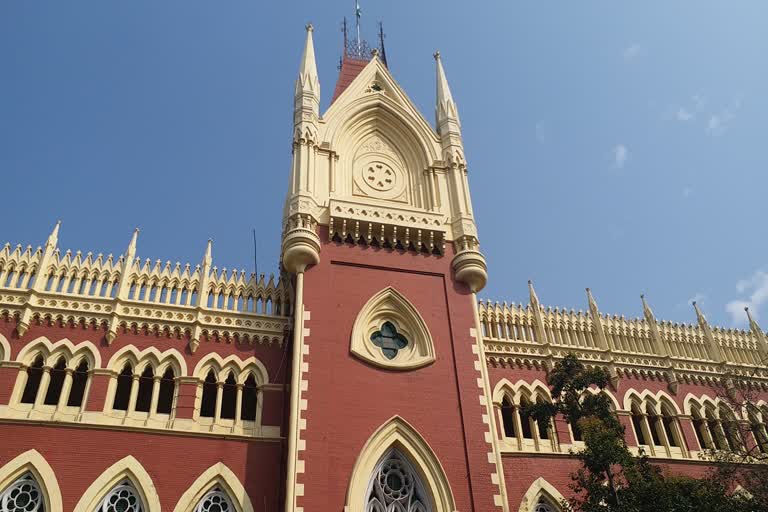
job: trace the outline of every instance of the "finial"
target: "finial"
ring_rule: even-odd
[[[206,264],[210,265],[212,261],[212,244],[213,240],[209,238],[208,240],[203,263]]]
[[[441,55],[439,50],[436,50],[433,56],[435,60],[440,60]]]
[[[379,52],[378,48],[373,48],[371,51],[372,58],[373,57],[378,57],[379,53]]]
[[[47,240],[47,243],[53,247],[55,247],[58,241],[58,235],[61,223],[61,220],[58,220],[55,225],[52,231]]]
[[[539,304],[539,300],[535,291],[532,280],[528,280],[528,283],[530,299],[531,304],[538,306]]]
[[[312,32],[314,29],[312,23],[308,23],[305,27],[305,28],[307,32]]]
[[[137,238],[140,231],[138,227],[136,227],[133,233],[126,252],[126,257],[131,257],[135,255],[137,246]]]
[[[589,287],[587,287],[586,290],[589,305],[591,310],[595,312],[599,311],[598,310],[598,307]]]

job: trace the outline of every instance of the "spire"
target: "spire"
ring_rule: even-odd
[[[655,319],[655,316],[648,303],[644,294],[640,295],[642,301],[644,317],[647,319],[645,320],[651,321],[651,319]]]
[[[319,80],[317,70],[313,39],[313,27],[311,23],[306,25],[306,38],[299,71],[299,78],[297,82],[297,94],[302,90],[310,90],[319,96]]]
[[[61,220],[58,220],[53,229],[51,233],[47,239],[46,245],[53,249],[57,246],[58,240],[58,236],[61,223]]]
[[[596,301],[593,296],[590,288],[586,288],[586,290],[588,301],[589,308],[593,315],[597,317],[598,315],[599,310]]]
[[[434,57],[436,61],[437,83],[436,108],[436,124],[437,130],[440,135],[444,135],[444,130],[452,131],[459,135],[460,131],[460,122],[457,109],[448,84],[443,67],[440,52],[436,50]]]
[[[697,301],[692,301],[692,304],[695,310],[697,316],[697,320],[698,322],[701,326],[708,325],[706,318],[700,309],[697,303]]]
[[[206,266],[210,266],[212,263],[212,239],[208,239],[207,245],[203,260],[203,265]]]
[[[134,231],[125,254],[126,260],[130,261],[135,256],[137,247],[137,238],[140,230],[137,226]]]
[[[540,308],[540,304],[532,282],[531,280],[528,280],[528,286],[529,290],[530,302],[533,307],[538,310]]]
[[[748,318],[748,320],[750,327],[754,332],[758,333],[762,333],[762,330],[754,319],[752,315],[749,310],[749,307],[745,306],[744,309]]]

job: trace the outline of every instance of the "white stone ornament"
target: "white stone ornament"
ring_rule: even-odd
[[[0,511],[5,512],[45,512],[44,502],[42,493],[38,484],[32,475],[26,474],[16,481],[4,491],[0,495]]]

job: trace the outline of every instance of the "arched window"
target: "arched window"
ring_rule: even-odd
[[[768,437],[765,426],[758,419],[759,412],[751,407],[748,413],[750,428],[753,435],[757,449],[762,453],[768,453]]]
[[[721,450],[728,450],[729,447],[720,423],[715,417],[713,409],[707,409],[706,414],[706,421],[708,429],[713,441],[714,447]]]
[[[144,508],[140,498],[130,481],[125,480],[113,488],[105,497],[94,512],[143,512]]]
[[[665,407],[662,407],[662,415],[661,419],[663,427],[669,446],[674,447],[679,447],[680,443],[678,442],[677,427],[677,420],[674,414]]]
[[[27,369],[27,379],[21,400],[22,403],[34,404],[38,393],[43,371],[43,358],[40,354]]]
[[[230,372],[225,381],[223,387],[221,410],[220,418],[225,419],[235,419],[236,399],[237,394],[236,389],[236,381],[232,372]]]
[[[549,439],[549,425],[547,421],[537,420],[536,422],[538,426],[539,438],[547,440]],[[537,399],[537,404],[542,403],[541,398]]]
[[[81,407],[83,402],[86,387],[88,378],[88,362],[83,359],[73,373],[72,384],[67,402],[67,406]]]
[[[738,451],[744,448],[738,424],[735,417],[732,412],[722,405],[719,410],[721,423],[728,448],[732,451]]]
[[[235,509],[230,498],[221,488],[217,486],[204,495],[195,509],[195,512],[234,512]]]
[[[130,363],[126,363],[121,372],[117,378],[117,387],[114,398],[113,405],[113,409],[127,411],[129,405],[133,376],[133,371]]]
[[[366,512],[386,512],[390,511],[405,512],[432,512],[432,506],[418,475],[408,460],[397,449],[391,449],[382,459],[375,468],[370,480],[366,497]]]
[[[0,491],[0,511],[5,512],[45,512],[45,505],[43,496],[40,487],[35,479],[30,473],[27,473],[14,482],[4,490]]]
[[[157,409],[157,413],[164,414],[170,414],[172,410],[174,396],[175,394],[175,377],[173,369],[167,368],[161,379],[158,397]]]
[[[216,410],[217,380],[213,370],[210,369],[203,384],[202,403],[201,401],[200,415],[203,417],[207,417],[214,418]]]
[[[532,426],[532,419],[525,409],[529,406],[530,402],[524,397],[520,401],[520,415],[522,435],[523,439],[533,439]]]
[[[50,371],[50,379],[45,397],[43,403],[46,405],[57,405],[59,401],[63,386],[66,373],[66,360],[62,357],[58,359],[56,364]]]
[[[139,379],[139,384],[136,402],[135,410],[141,412],[150,412],[152,397],[152,392],[154,381],[154,372],[151,365],[147,365],[143,371]]]
[[[694,431],[696,435],[699,445],[702,450],[712,447],[706,438],[706,431],[707,427],[705,419],[703,419],[696,410],[693,417],[693,423]]]
[[[532,512],[555,512],[559,509],[554,508],[550,503],[546,501],[543,498],[538,501]]]
[[[256,381],[253,374],[249,374],[244,384],[243,389],[241,415],[241,419],[245,421],[256,421],[256,415],[258,396],[258,390]]]
[[[509,397],[505,395],[502,401],[501,410],[502,419],[504,431],[504,435],[507,437],[516,437],[516,434],[514,416],[515,412],[514,407]]]
[[[643,427],[644,418],[637,405],[633,403],[631,413],[633,428],[639,445],[648,445],[648,441],[646,438],[645,433]]]

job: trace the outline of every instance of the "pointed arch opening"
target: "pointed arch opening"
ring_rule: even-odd
[[[19,455],[0,468],[0,510],[12,512],[20,511],[31,512],[59,512],[63,510],[60,489],[55,474],[50,466],[40,453],[33,449]]]
[[[180,498],[172,512],[213,512],[217,510],[224,512],[254,512],[251,501],[240,480],[227,466],[219,462],[210,467],[198,477]]]
[[[354,322],[350,347],[351,353],[368,363],[389,369],[408,370],[419,368],[432,363],[435,359],[434,342],[424,320],[413,305],[399,292],[390,286],[373,295],[363,307]]]
[[[561,512],[562,508],[561,503],[565,500],[561,493],[553,486],[543,478],[539,477],[530,485],[522,500],[518,512]]]
[[[445,472],[431,448],[412,426],[396,415],[378,429],[365,444],[353,468],[347,495],[346,509],[350,512],[383,512],[391,509],[400,512],[454,512],[455,502]]]
[[[136,458],[132,456],[127,456],[106,469],[88,488],[74,508],[74,512],[161,512],[158,493],[150,476]]]

